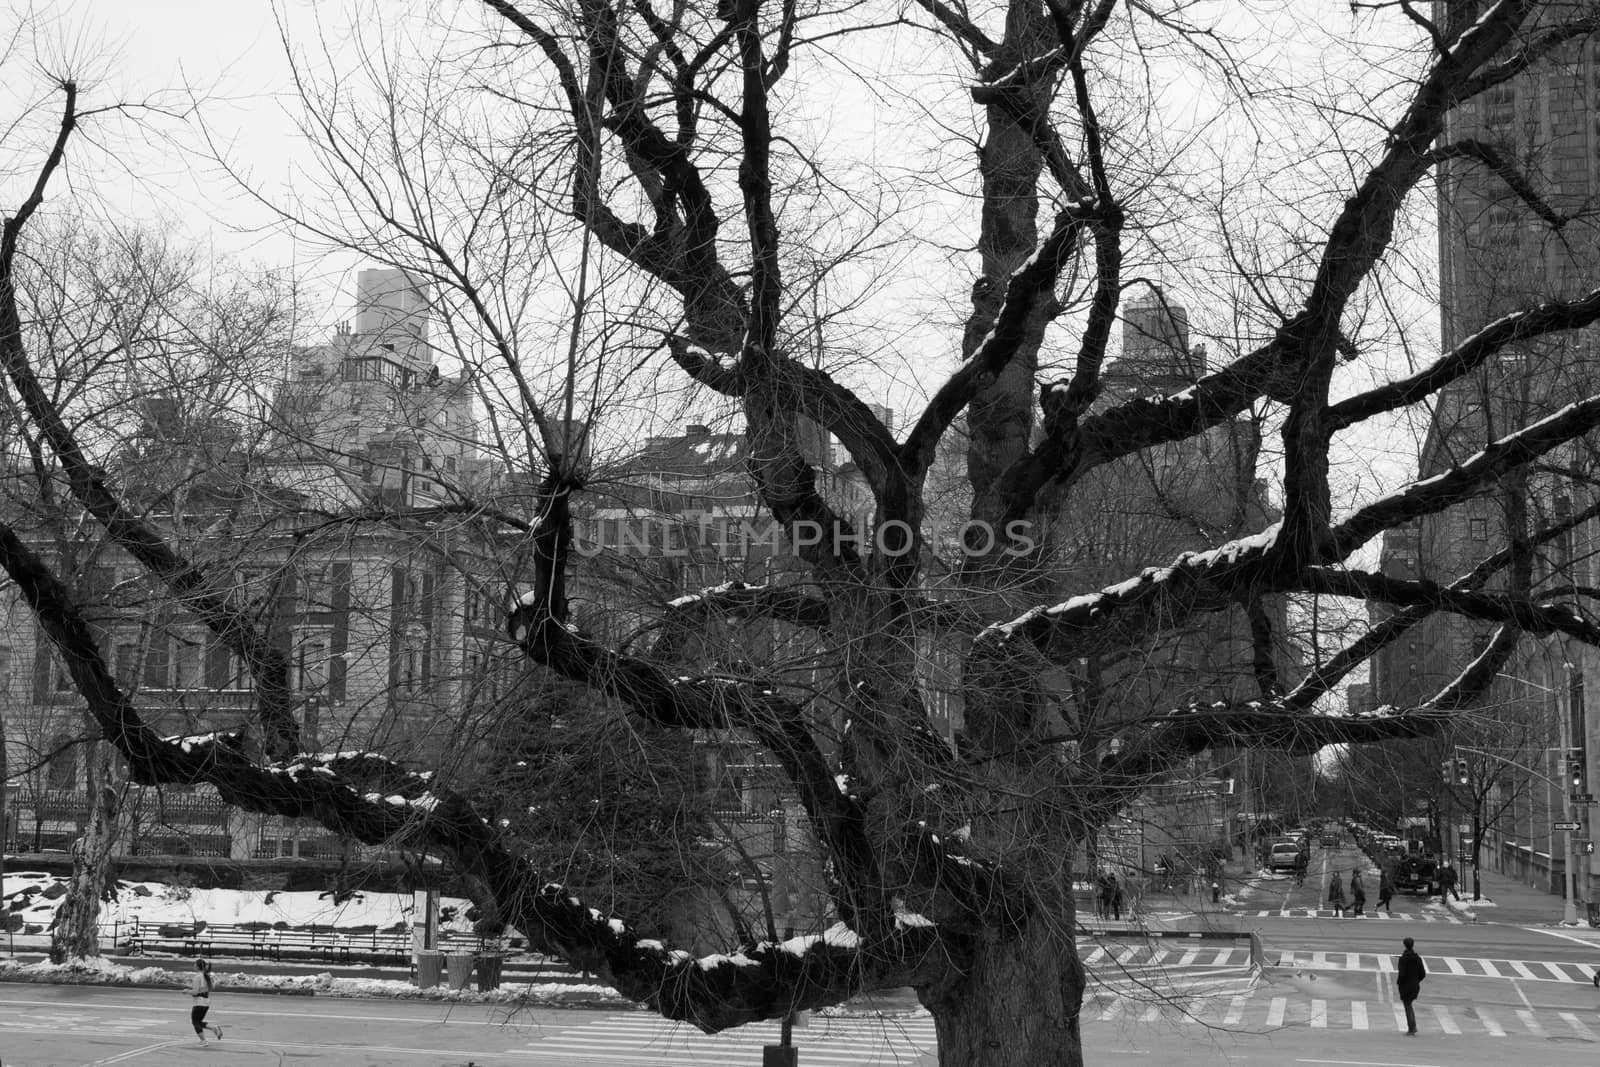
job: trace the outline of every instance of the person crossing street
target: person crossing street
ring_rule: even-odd
[[[1397,987],[1404,1009],[1407,1025],[1407,1036],[1417,1036],[1417,1030],[1414,1003],[1420,993],[1420,985],[1427,973],[1422,958],[1414,951],[1414,938],[1407,937],[1402,940],[1404,949],[1397,962],[1396,973]]]
[[[1380,871],[1380,879],[1378,893],[1378,903],[1375,910],[1380,909],[1392,915],[1392,900],[1394,893],[1394,888],[1387,871]]]

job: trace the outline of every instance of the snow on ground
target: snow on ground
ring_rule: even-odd
[[[1497,907],[1496,902],[1484,897],[1477,900],[1464,899],[1459,900],[1443,898],[1445,906],[1467,918],[1475,918],[1474,912],[1479,909]]]
[[[360,892],[336,904],[330,892],[214,889],[191,888],[155,882],[117,882],[115,901],[102,903],[101,924],[140,922],[177,925],[234,925],[262,923],[284,929],[305,929],[311,927],[409,929],[414,905],[410,893]],[[40,872],[5,872],[3,912],[21,915],[24,923],[48,930],[65,888],[64,878]],[[441,898],[441,928],[470,934],[473,924],[465,917],[471,902],[460,898]]]
[[[518,983],[511,979],[500,989],[484,992],[438,988],[424,990],[405,980],[336,977],[326,972],[309,975],[279,975],[245,974],[217,969],[212,973],[218,991],[256,992],[358,998],[417,999],[491,1003],[530,1000],[556,1002],[603,999],[627,1004],[612,988],[596,984]],[[102,958],[57,965],[45,962],[24,965],[12,960],[0,959],[0,980],[44,984],[97,984],[180,989],[188,985],[190,973],[155,967],[127,967]]]

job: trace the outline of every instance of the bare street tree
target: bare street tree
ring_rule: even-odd
[[[107,666],[78,595],[10,526],[0,526],[0,563],[56,647],[95,721],[139,782],[208,783],[239,808],[310,819],[363,842],[403,840],[441,858],[535,947],[585,968],[661,1014],[714,1031],[840,1002],[860,991],[910,986],[934,1015],[944,1065],[1033,1067],[1084,1063],[1071,856],[1108,820],[1186,759],[1215,748],[1316,749],[1427,736],[1472,706],[1523,638],[1600,642],[1583,589],[1553,599],[1488,584],[1558,534],[1555,526],[1486,546],[1472,568],[1444,583],[1363,569],[1358,553],[1385,532],[1456,507],[1600,426],[1600,396],[1584,396],[1393,492],[1357,491],[1338,465],[1370,456],[1371,430],[1399,411],[1435,402],[1479,369],[1534,339],[1582,330],[1600,319],[1600,289],[1544,294],[1404,370],[1387,363],[1388,287],[1407,272],[1404,238],[1429,205],[1434,169],[1465,158],[1505,172],[1530,216],[1573,236],[1593,221],[1554,216],[1504,158],[1446,138],[1452,117],[1535,63],[1588,47],[1600,23],[1595,4],[1496,0],[1432,23],[1411,4],[1374,5],[1393,49],[1331,113],[1364,116],[1311,186],[1250,175],[1267,200],[1300,206],[1285,246],[1245,248],[1227,166],[1200,195],[1154,127],[1126,105],[1164,64],[1257,80],[1214,29],[1189,22],[1190,4],[1010,0],[981,9],[921,0],[927,55],[948,61],[977,154],[966,213],[943,240],[962,248],[971,306],[912,359],[929,399],[897,434],[870,404],[873,359],[838,369],[801,355],[817,324],[807,292],[848,204],[879,191],[832,172],[805,105],[825,69],[864,70],[872,36],[912,17],[902,8],[590,1],[537,8],[487,0],[488,23],[460,31],[486,47],[421,57],[422,81],[374,59],[387,104],[351,117],[345,93],[303,78],[308,127],[338,186],[343,230],[322,216],[296,222],[435,285],[485,376],[500,382],[504,453],[537,475],[524,513],[497,515],[527,554],[505,625],[529,666],[575,683],[661,730],[733,733],[762,750],[802,808],[825,871],[829,925],[792,941],[763,937],[699,959],[623,916],[603,913],[533,866],[515,839],[448,784],[381,751],[307,752],[281,653],[208,572],[130,509],[51,398],[19,323],[17,255],[84,117],[79,85],[61,81],[59,120],[0,236],[0,358],[11,391],[81,507],[237,654],[256,682],[250,724],[235,731],[164,740]],[[793,582],[711,588],[666,602],[598,605],[664,633],[735,619],[780,628],[827,667],[793,676],[681,655],[673,642],[624,644],[570,609],[589,564],[575,548],[575,518],[603,487],[569,440],[573,423],[610,414],[588,403],[648,358],[637,382],[678,374],[741,429],[749,481],[804,569]],[[1280,517],[1243,536],[1195,536],[1189,548],[1110,585],[1064,566],[1076,492],[1098,470],[1254,417],[1271,430],[1270,496]],[[1181,389],[1121,396],[1106,388],[1113,331],[1126,291],[1192,254],[1180,231],[1210,219],[1224,251],[1202,264],[1252,303],[1242,341]],[[1180,702],[1059,698],[1048,679],[1102,657],[1134,667],[1170,634],[1204,618],[1250,620],[1254,693],[1226,684]],[[1323,697],[1378,651],[1439,613],[1483,621],[1493,632],[1434,693],[1358,717],[1330,711]],[[1397,610],[1286,678],[1270,653],[1265,597],[1314,596],[1391,605]],[[947,574],[930,576],[923,536],[936,460],[961,419],[964,535]],[[561,273],[569,332],[553,347],[505,286],[523,256],[563,263],[581,264]],[[822,484],[806,448],[808,423],[837,439],[867,487],[865,518]],[[962,727],[952,740],[932,729],[924,652],[937,644],[955,661]],[[861,306],[893,318],[892,295],[867,288]],[[930,127],[957,128],[928,102]]]

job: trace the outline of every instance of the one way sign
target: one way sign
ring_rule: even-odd
[[[1558,831],[1574,831],[1580,829],[1579,822],[1565,821],[1554,823],[1554,829]]]

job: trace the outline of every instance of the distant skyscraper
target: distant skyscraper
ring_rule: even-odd
[[[1110,391],[1132,389],[1158,391],[1182,388],[1205,373],[1204,347],[1190,348],[1188,314],[1185,307],[1160,290],[1152,290],[1128,302],[1122,309],[1122,349],[1120,355],[1107,366],[1104,377]]]
[[[1446,351],[1506,313],[1546,300],[1575,298],[1600,285],[1600,218],[1593,206],[1600,194],[1600,42],[1581,37],[1556,49],[1535,65],[1465,101],[1451,113],[1441,143],[1470,149],[1445,160],[1438,169],[1440,338]],[[1424,477],[1445,471],[1499,437],[1541,419],[1574,399],[1600,393],[1600,336],[1593,329],[1520,343],[1441,391],[1417,462]],[[1594,491],[1584,472],[1596,470],[1596,441],[1579,441],[1546,457],[1544,463],[1501,479],[1474,498],[1384,538],[1382,568],[1392,576],[1452,582],[1496,549],[1562,520]],[[1502,670],[1476,722],[1514,723],[1535,736],[1528,750],[1584,748],[1591,778],[1600,746],[1600,723],[1585,714],[1584,691],[1600,683],[1600,667],[1591,651],[1572,643],[1526,640]],[[1370,662],[1370,696],[1373,704],[1411,705],[1440,691],[1489,641],[1491,624],[1440,614],[1415,627]],[[1566,798],[1551,786],[1552,765],[1506,783],[1507,794],[1527,797],[1484,831],[1485,864],[1532,881],[1548,881],[1561,856],[1535,863],[1532,846],[1560,815]],[[1540,547],[1531,563],[1531,593],[1593,583],[1596,576],[1593,523]],[[1555,22],[1572,19],[1593,6],[1576,0],[1552,0],[1537,7],[1508,49],[1518,49]],[[1483,0],[1435,0],[1433,16],[1450,36],[1479,16]],[[1599,868],[1579,856],[1574,864],[1581,880]],[[1515,569],[1506,569],[1489,586],[1504,591]],[[1391,611],[1373,608],[1375,622]],[[1507,182],[1506,166],[1520,177]]]

